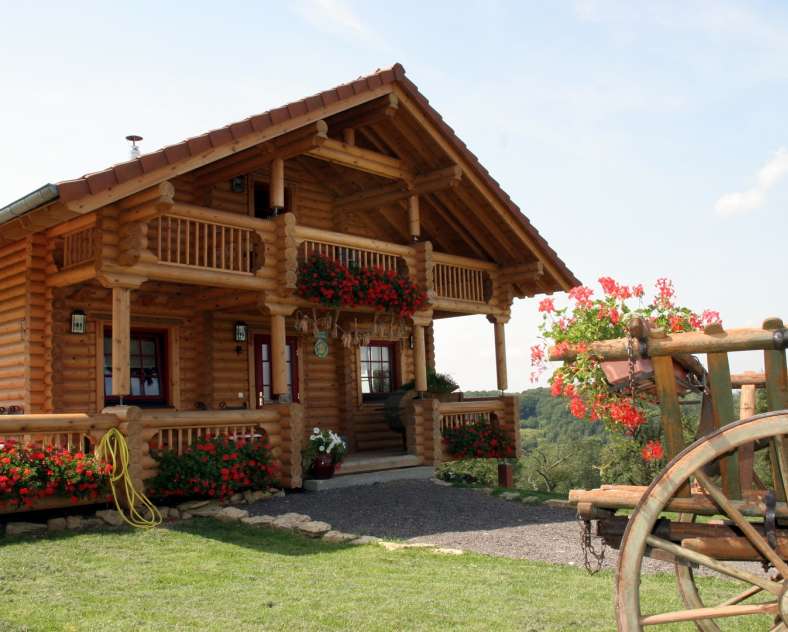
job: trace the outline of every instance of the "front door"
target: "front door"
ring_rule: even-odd
[[[260,409],[264,404],[273,402],[272,383],[272,368],[271,336],[267,334],[257,334],[253,337],[255,361],[256,401],[256,407]],[[289,401],[299,402],[298,363],[296,348],[296,338],[287,337],[286,342],[287,383]]]

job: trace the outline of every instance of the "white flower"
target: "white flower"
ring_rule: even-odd
[[[315,435],[319,435],[320,433],[320,429],[318,427],[314,427],[313,430],[313,434]]]
[[[319,445],[319,451],[324,452],[325,452],[326,448],[325,447],[321,445],[320,447]]]

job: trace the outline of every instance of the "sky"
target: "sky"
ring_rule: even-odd
[[[679,302],[697,310],[718,309],[726,327],[758,326],[768,316],[788,317],[786,230],[788,193],[788,3],[707,1],[607,2],[603,0],[471,1],[293,0],[289,2],[12,2],[0,0],[0,207],[46,183],[75,177],[127,159],[126,134],[141,134],[145,152],[342,83],[398,62],[584,284],[596,287],[600,275],[651,286],[658,276],[673,279]],[[483,316],[448,319],[435,324],[437,365],[467,389],[495,388],[494,331]],[[506,332],[510,391],[531,387],[529,348],[538,341],[538,297],[516,301]],[[753,352],[732,358],[733,370],[762,370],[762,358]]]

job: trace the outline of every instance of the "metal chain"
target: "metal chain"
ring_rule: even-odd
[[[603,540],[601,548],[597,551],[593,544],[591,529],[591,522],[578,517],[581,534],[581,547],[583,554],[583,561],[584,567],[589,575],[593,575],[600,571],[604,563],[606,551],[606,546]],[[591,558],[595,561],[592,563]]]

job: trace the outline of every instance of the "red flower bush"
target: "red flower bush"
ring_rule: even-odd
[[[31,507],[36,499],[54,496],[65,496],[75,503],[83,499],[97,499],[107,493],[108,477],[112,470],[111,465],[100,462],[94,455],[53,446],[41,446],[34,444],[20,444],[12,440],[7,440],[0,444],[0,507]]]
[[[453,458],[459,459],[480,458],[509,458],[514,457],[514,445],[512,441],[497,424],[482,421],[454,428],[447,428],[443,430],[442,440],[448,454]]]
[[[643,460],[648,462],[651,461],[661,460],[664,456],[664,452],[662,444],[658,441],[651,440],[647,442],[645,446],[642,449],[641,453]]]
[[[159,471],[149,484],[149,494],[155,497],[176,497],[180,498],[197,497],[223,498],[248,489],[266,489],[274,483],[278,468],[272,461],[268,436],[233,440],[222,434],[197,441],[182,454],[172,451],[151,450],[151,454],[158,463]]]
[[[329,307],[350,307],[367,306],[382,311],[392,312],[401,317],[410,317],[426,304],[426,294],[418,289],[406,275],[390,270],[379,268],[362,268],[352,263],[346,265],[321,255],[313,255],[300,266],[297,287],[298,294],[303,297]]]
[[[555,370],[550,381],[552,395],[567,397],[569,412],[578,419],[601,420],[612,429],[621,431],[631,436],[646,422],[644,402],[642,398],[635,403],[626,393],[612,393],[599,361],[588,352],[588,344],[595,341],[623,338],[627,335],[627,324],[632,317],[642,318],[653,328],[675,333],[696,330],[711,324],[721,323],[719,312],[706,310],[700,314],[676,304],[674,286],[671,280],[663,278],[656,280],[654,296],[647,303],[643,285],[626,286],[609,277],[602,277],[598,280],[602,290],[602,297],[595,297],[592,288],[580,286],[569,290],[570,306],[557,308],[553,298],[542,299],[538,307],[543,319],[540,328],[542,343],[531,348],[534,382],[547,367],[546,345],[551,342],[558,352],[573,345],[578,352],[576,360],[564,364]],[[643,449],[643,457],[654,461],[662,458],[661,445],[657,442],[649,442]]]

